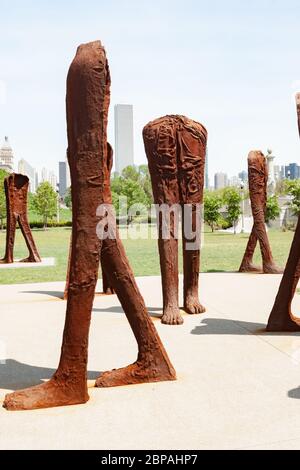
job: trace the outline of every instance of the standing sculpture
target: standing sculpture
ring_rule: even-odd
[[[190,223],[192,230],[198,230],[196,238],[200,236],[201,227],[197,224],[200,206],[203,202],[203,194],[204,172],[207,136],[207,131],[201,124],[183,116],[175,115],[170,115],[156,119],[148,124],[143,128],[143,138],[150,172],[155,203],[160,207],[166,206],[170,208],[180,205],[182,213],[187,206],[191,206],[191,218],[182,217],[184,288],[184,310],[190,314],[204,313],[205,309],[199,302],[198,291],[198,285],[200,265],[200,244],[190,249],[188,245],[191,240],[188,234],[190,230],[186,230],[186,225]],[[170,211],[170,227],[169,236],[166,240],[162,235],[164,222],[162,214],[158,214],[158,242],[162,280],[163,298],[163,308],[162,323],[173,325],[183,323],[178,301],[178,240],[176,236],[176,214]]]
[[[72,232],[72,246],[70,268],[70,277],[65,324],[59,367],[50,380],[43,384],[9,394],[5,398],[4,405],[8,410],[32,409],[84,403],[89,399],[87,384],[88,336],[93,302],[101,252],[103,262],[135,336],[138,346],[138,356],[136,362],[126,367],[102,373],[96,382],[96,386],[103,387],[169,380],[176,379],[175,372],[153,324],[149,316],[126,257],[123,246],[119,238],[106,239],[104,244],[95,231],[100,220],[96,213],[103,204],[111,204],[110,178],[111,158],[110,148],[107,143],[107,124],[110,95],[110,76],[105,51],[100,41],[80,45],[70,67],[67,80],[67,101],[68,158],[71,172],[73,217]]]
[[[109,281],[109,277],[102,259],[102,257],[100,254],[100,262],[102,274],[102,292],[100,293],[95,293],[95,295],[111,295],[115,293],[114,289]],[[68,261],[67,269],[66,282],[63,295],[63,300],[67,300],[68,296],[70,277],[70,266],[71,260],[72,242],[72,238],[71,236],[70,243]]]
[[[251,151],[248,156],[248,167],[249,189],[253,219],[253,225],[242,262],[238,272],[262,272],[268,274],[278,274],[284,271],[280,268],[274,262],[265,225],[265,216],[267,197],[267,190],[268,174],[266,158],[261,151]],[[261,267],[253,265],[253,256],[258,240],[259,242],[263,266],[261,271]]]
[[[276,298],[270,315],[268,320],[267,331],[300,331],[300,319],[293,315],[291,309],[292,302],[300,277],[300,217],[298,217],[297,225],[290,251],[288,259]],[[300,92],[296,96],[298,124],[299,133],[300,135]]]
[[[4,258],[0,260],[1,263],[13,263],[14,259],[13,254],[14,250],[15,236],[17,223],[18,223],[29,251],[29,256],[21,261],[24,262],[42,262],[34,241],[28,220],[27,211],[27,198],[29,183],[29,178],[23,174],[12,173],[4,179],[4,184],[6,199],[6,217],[7,221],[6,228],[6,246]]]

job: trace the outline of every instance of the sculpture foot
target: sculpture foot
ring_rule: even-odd
[[[24,263],[31,262],[41,262],[41,259],[39,258],[37,258],[29,256],[29,257],[23,259],[18,262]]]
[[[103,294],[106,295],[111,295],[115,294],[115,293],[114,289],[109,287],[110,288],[105,288],[107,289],[103,290]]]
[[[283,321],[276,322],[276,321],[269,320],[268,324],[266,328],[266,331],[271,332],[300,332],[300,320],[293,317],[288,316],[288,318]]]
[[[8,264],[13,263],[13,260],[11,259],[8,260],[4,258],[3,258],[1,259],[0,260],[0,264]]]
[[[266,274],[282,274],[284,272],[284,268],[279,267],[274,264],[269,264],[271,265],[263,265],[263,273]]]
[[[258,266],[253,264],[254,263],[249,262],[242,265],[241,266],[239,269],[240,274],[241,273],[250,272],[255,272],[260,273],[262,272],[262,268]]]
[[[61,383],[56,379],[52,377],[48,382],[32,387],[14,392],[6,395],[3,403],[3,407],[10,411],[23,410],[29,410],[71,405],[86,403],[89,399],[86,384],[80,388],[77,383],[71,383],[67,382]],[[80,389],[81,390],[77,390],[77,385]]]
[[[163,359],[157,363],[153,357],[151,361],[146,363],[143,362],[138,360],[138,361],[126,367],[104,372],[95,382],[95,387],[113,387],[118,386],[165,381],[176,380],[176,374],[173,368],[169,368]]]
[[[186,299],[184,303],[184,309],[186,313],[191,314],[200,314],[205,312],[206,310],[204,306],[200,304],[198,297],[196,296],[191,296]]]
[[[161,318],[161,322],[164,324],[173,325],[179,325],[183,324],[184,321],[180,313],[180,311],[178,307],[174,308],[175,307],[167,307],[163,309],[163,314]]]

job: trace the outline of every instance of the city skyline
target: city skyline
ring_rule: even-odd
[[[4,18],[0,33],[0,127],[4,135],[9,135],[17,158],[23,158],[39,169],[41,164],[54,168],[63,157],[66,147],[65,100],[65,84],[68,68],[79,44],[100,38],[106,48],[112,77],[111,102],[108,133],[109,140],[113,145],[113,104],[132,103],[134,107],[135,164],[146,163],[142,139],[142,128],[149,121],[166,114],[176,113],[186,115],[204,124],[208,131],[209,161],[209,177],[212,182],[214,172],[226,170],[231,175],[245,168],[248,152],[252,149],[261,149],[264,153],[269,146],[284,165],[291,161],[299,162],[300,153],[299,140],[295,114],[294,93],[300,89],[300,65],[297,59],[299,1],[289,0],[283,3],[266,0],[256,0],[246,4],[237,0],[204,2],[187,0],[184,4],[176,0],[172,1],[161,0],[157,9],[145,2],[131,1],[129,5],[125,2],[87,1],[84,5],[78,1],[46,2],[39,9],[37,0],[11,1],[2,0],[1,11]]]

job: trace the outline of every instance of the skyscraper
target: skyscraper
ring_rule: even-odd
[[[214,186],[216,190],[219,189],[221,189],[227,186],[228,186],[228,177],[226,173],[219,172],[214,175]]]
[[[23,159],[20,159],[18,163],[18,172],[22,174],[27,176],[29,179],[29,192],[33,193],[36,191],[35,176],[35,170],[28,162]]]
[[[67,166],[66,161],[60,161],[59,164],[59,194],[62,198],[65,196],[67,188]]]
[[[2,168],[8,170],[6,171],[12,172],[13,170],[14,163],[13,162],[14,157],[13,156],[13,152],[8,140],[8,136],[5,136],[5,140],[4,143],[0,149],[0,164]]]
[[[285,178],[290,179],[292,180],[297,179],[300,177],[300,168],[298,164],[296,163],[290,163],[289,165],[285,166]]]
[[[115,171],[120,174],[126,166],[134,164],[134,157],[133,134],[133,106],[126,104],[117,104],[114,108],[115,139]]]
[[[238,176],[243,183],[246,183],[248,180],[248,172],[244,170],[242,171],[239,173],[238,172]]]
[[[54,172],[52,171],[50,172],[49,173],[49,180],[48,180],[54,190],[57,191],[57,178]]]

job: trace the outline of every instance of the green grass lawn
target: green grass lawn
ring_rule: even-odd
[[[67,261],[71,228],[52,228],[45,231],[40,229],[33,229],[33,235],[40,253],[42,257],[55,257],[56,265],[52,267],[34,268],[0,269],[0,284],[58,281],[64,280],[66,275]],[[204,236],[204,244],[201,256],[201,272],[216,272],[237,271],[239,267],[248,239],[248,234],[242,234],[234,235],[221,232],[211,233],[207,231]],[[123,241],[130,263],[136,276],[160,274],[159,261],[156,240],[145,239],[132,240],[128,239]],[[269,230],[269,237],[275,259],[278,264],[283,266],[286,261],[294,233]],[[25,243],[19,229],[17,232],[15,250],[15,258],[21,258],[27,255]],[[0,250],[4,255],[5,243],[5,232],[1,232],[0,237]],[[260,254],[257,248],[255,255],[255,262],[260,263]],[[182,257],[179,255],[180,269],[182,271]]]

